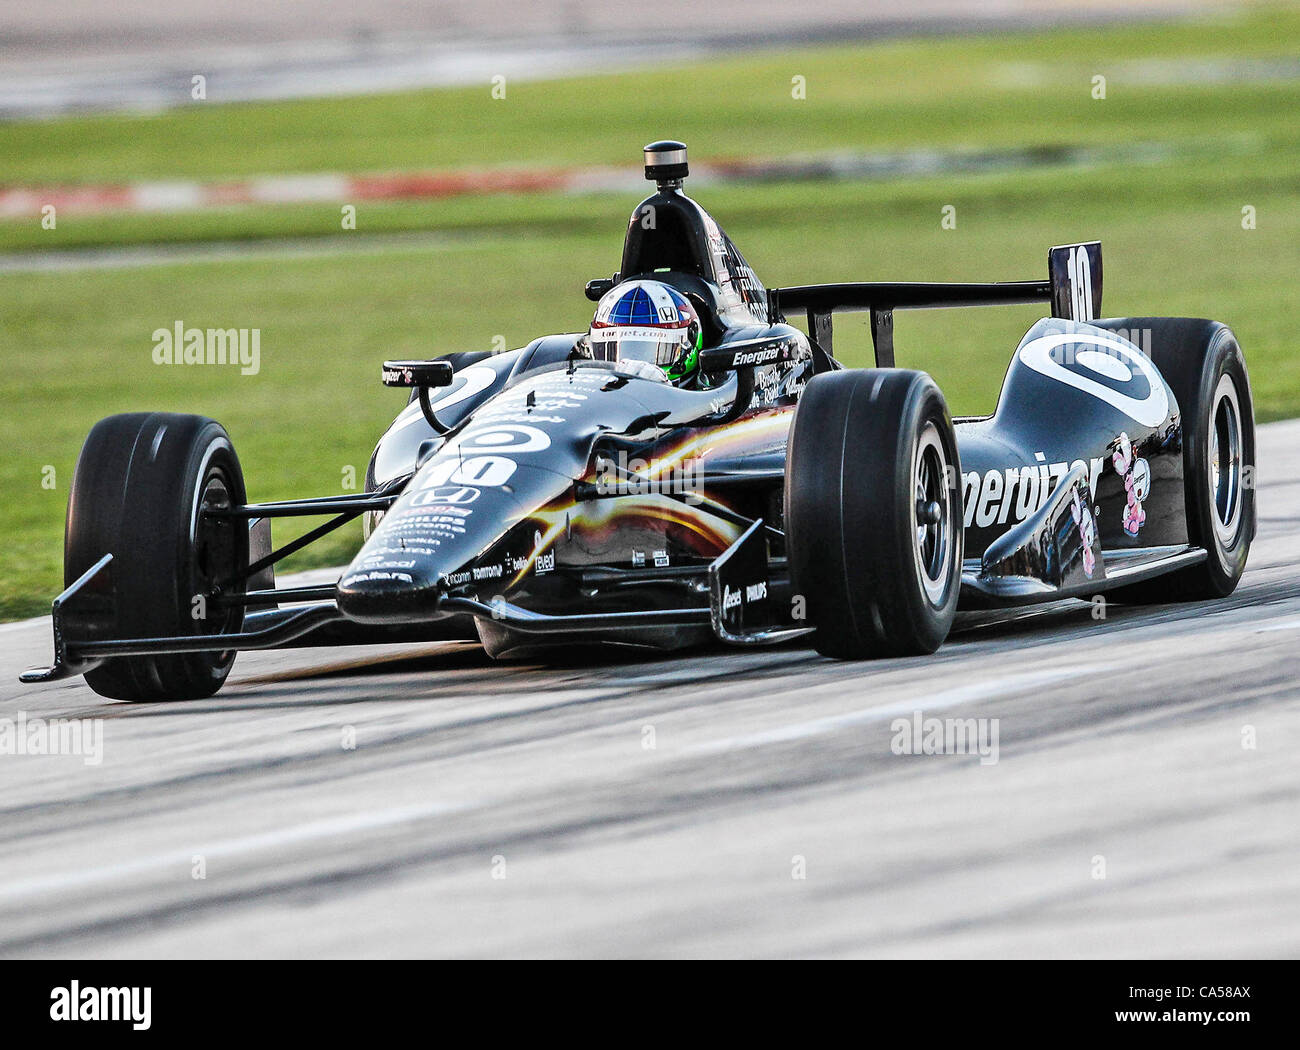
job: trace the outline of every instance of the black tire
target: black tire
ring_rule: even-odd
[[[65,530],[65,584],[74,581],[106,553],[114,555],[107,572],[112,598],[92,622],[95,637],[120,638],[232,633],[243,627],[243,607],[220,608],[206,601],[206,618],[195,618],[196,598],[248,565],[248,531],[244,521],[200,517],[199,504],[244,504],[245,488],[239,461],[223,426],[205,417],[164,413],[136,413],[107,417],[92,429],[82,449],[73,477]],[[231,652],[113,658],[85,673],[86,682],[100,695],[119,700],[176,700],[208,697],[222,687],[236,656]]]
[[[1232,594],[1244,570],[1256,528],[1254,480],[1256,448],[1252,398],[1244,355],[1231,329],[1216,321],[1185,318],[1130,318],[1101,321],[1099,327],[1129,331],[1150,329],[1152,359],[1174,393],[1182,416],[1185,506],[1189,543],[1208,550],[1205,562],[1162,577],[1114,590],[1111,595],[1117,599],[1141,604],[1216,599]]]
[[[900,369],[840,370],[813,377],[801,396],[791,434],[785,480],[785,525],[795,595],[803,596],[815,646],[823,655],[851,659],[935,652],[947,636],[956,610],[962,565],[962,523],[959,458],[951,419],[942,393],[926,373]],[[922,510],[936,518],[926,524]]]

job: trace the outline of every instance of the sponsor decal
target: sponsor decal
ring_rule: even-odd
[[[757,399],[760,404],[771,404],[779,398],[782,377],[779,371],[768,369],[757,374]]]
[[[534,549],[539,551],[536,557],[534,571],[536,575],[542,575],[554,570],[556,561],[554,548],[544,554],[540,553],[542,538],[540,531],[535,531],[534,540]]]
[[[1049,334],[1031,341],[1020,349],[1019,358],[1026,366],[1043,375],[1092,396],[1118,410],[1141,425],[1159,427],[1168,417],[1169,403],[1164,381],[1150,359],[1129,342],[1103,332],[1074,331]],[[1102,378],[1125,387],[1105,385]]]
[[[656,550],[654,553],[654,565],[659,568],[668,567],[670,562],[669,556],[667,550]]]
[[[360,563],[364,566],[373,566],[391,557],[400,557],[408,555],[430,555],[436,552],[431,548],[424,548],[405,542],[401,547],[392,547],[378,548],[368,554]],[[414,562],[403,563],[394,561],[388,564],[393,567],[414,567]]]
[[[505,485],[519,468],[512,456],[525,455],[546,450],[551,446],[550,436],[537,426],[499,422],[493,422],[473,430],[440,449],[437,458],[423,467],[416,496],[430,489],[437,491],[453,486],[483,488],[493,488]],[[467,502],[478,497],[463,495],[456,501]]]
[[[722,612],[726,613],[732,609],[764,600],[768,597],[768,585],[766,579],[752,583],[741,585],[734,590],[728,585],[724,584],[722,600]]]
[[[493,421],[474,429],[445,445],[438,454],[461,453],[489,453],[494,454],[509,453],[513,455],[543,451],[550,447],[550,437],[542,430],[535,426]]]
[[[740,351],[733,355],[731,367],[735,368],[768,364],[784,360],[788,353],[788,345],[768,347],[749,351]]]
[[[431,504],[451,504],[462,505],[474,502],[481,494],[478,488],[461,485],[448,485],[422,489],[412,495],[409,506],[414,507],[421,507]],[[465,517],[471,512],[465,511]]]
[[[369,582],[375,582],[396,581],[406,583],[412,583],[413,579],[410,574],[403,572],[392,572],[377,569],[351,575],[341,580],[341,585],[347,588],[358,583]]]
[[[990,470],[983,473],[972,471],[963,474],[964,525],[968,528],[974,526],[985,528],[997,524],[1019,523],[1039,510],[1065,475],[1075,466],[1084,466],[1087,475],[1090,491],[1095,498],[1097,485],[1105,460],[1099,457],[1086,461],[1047,463],[1044,453],[1036,453],[1037,463]]]
[[[677,338],[676,332],[684,330],[684,325],[668,324],[663,327],[650,327],[634,325],[613,324],[606,326],[593,326],[591,337],[593,343],[600,343],[618,339],[635,339],[657,341],[669,341]]]
[[[633,550],[632,555],[632,565],[634,568],[639,567],[644,567],[646,560],[645,552]]]
[[[391,515],[388,520],[390,524],[383,534],[390,537],[401,530],[406,532],[432,530],[445,535],[453,534],[460,535],[465,533],[464,521],[460,518],[447,516],[440,513],[427,513],[420,508],[403,510]]]

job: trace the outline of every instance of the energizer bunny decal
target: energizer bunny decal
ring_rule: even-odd
[[[1077,490],[1072,492],[1070,509],[1072,518],[1078,527],[1081,544],[1082,565],[1085,576],[1092,578],[1095,570],[1096,562],[1095,546],[1097,538],[1094,511],[1088,501],[1081,498]]]
[[[1112,457],[1112,462],[1116,472],[1122,478],[1126,496],[1126,504],[1124,510],[1123,524],[1126,534],[1136,537],[1146,520],[1146,513],[1143,508],[1143,501],[1147,499],[1150,491],[1151,472],[1147,460],[1136,455],[1127,433],[1121,433],[1114,443],[1115,447]]]

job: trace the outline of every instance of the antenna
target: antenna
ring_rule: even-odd
[[[687,158],[687,148],[684,143],[673,140],[664,140],[651,143],[644,147],[645,178],[656,183],[658,190],[680,189],[689,172]]]

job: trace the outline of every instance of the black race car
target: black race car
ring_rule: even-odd
[[[67,516],[64,593],[54,601],[54,665],[22,676],[31,683],[80,673],[99,694],[130,701],[211,696],[224,682],[239,649],[478,637],[491,656],[583,641],[675,648],[711,641],[753,646],[804,636],[823,655],[858,658],[934,652],[948,634],[956,610],[1098,596],[1141,602],[1225,597],[1238,583],[1255,529],[1253,412],[1245,359],[1230,329],[1212,320],[1141,317],[1099,320],[1102,280],[1099,243],[1051,248],[1048,280],[981,284],[856,283],[766,289],[712,218],[680,190],[688,169],[684,145],[660,141],[645,148],[646,174],[658,187],[631,215],[618,274],[586,286],[601,306],[589,331],[542,337],[517,350],[384,363],[383,382],[412,389],[410,402],[377,443],[363,493],[250,505],[237,455],[223,427],[207,418],[161,413],[114,415],[93,427],[77,464]],[[1041,302],[1052,305],[1016,347],[993,415],[954,419],[928,374],[894,367],[892,316],[899,309]],[[275,562],[362,514],[366,543],[335,585],[275,589]],[[869,311],[877,368],[846,369],[833,357],[832,315],[846,310]],[[305,536],[272,550],[270,520],[306,514],[328,518]],[[667,340],[683,351],[669,363],[623,354]],[[806,334],[786,318],[807,318]]]

